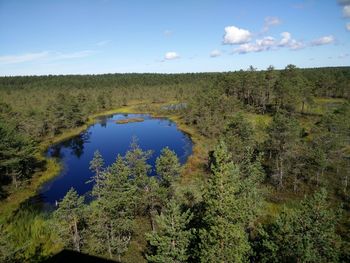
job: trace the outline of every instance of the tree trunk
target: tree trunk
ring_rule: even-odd
[[[110,259],[113,259],[113,254],[112,253],[110,241],[109,230],[107,230],[107,236],[108,250],[109,255]]]
[[[343,191],[345,195],[347,192],[348,180],[348,176],[346,173],[344,180],[344,186]]]
[[[294,179],[293,190],[295,194],[297,191],[297,176],[295,173]]]
[[[75,218],[74,223],[74,242],[75,250],[79,252],[80,252],[80,238],[78,230],[77,221]]]
[[[12,181],[15,186],[16,190],[18,187],[18,183],[16,173],[13,173],[12,176]]]
[[[155,222],[153,214],[155,211],[153,207],[152,206],[150,213],[150,218],[151,222],[152,230],[154,233],[156,231],[155,224]]]
[[[280,171],[279,176],[280,177],[279,180],[279,187],[282,188],[283,186],[283,175],[284,177],[283,172],[283,161],[281,157],[279,157],[279,161],[280,163],[279,167]]]

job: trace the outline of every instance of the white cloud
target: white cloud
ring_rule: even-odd
[[[316,39],[312,41],[311,40],[311,45],[313,46],[317,46],[330,44],[334,42],[334,37],[331,35],[327,36],[324,36],[320,38]]]
[[[254,42],[256,43],[246,43],[241,45],[233,51],[236,53],[243,54],[253,52],[259,52],[269,50],[275,47],[276,43],[276,41],[273,37],[269,36],[267,37],[262,38],[264,39],[258,39]]]
[[[226,28],[225,26],[225,31],[223,43],[226,44],[243,44],[249,42],[252,36],[252,34],[247,30],[243,29],[233,26],[227,26]]]
[[[172,52],[167,52],[164,57],[166,60],[171,60],[179,58],[179,57],[178,53],[171,51]]]
[[[345,5],[343,8],[343,16],[347,18],[349,18],[350,16],[350,5]]]
[[[305,48],[306,46],[303,42],[295,40],[296,39],[292,39],[290,42],[289,47],[292,50],[297,50]]]
[[[270,36],[266,37],[262,38],[264,39],[256,40],[256,41],[258,45],[264,47],[269,48],[275,45],[276,41],[274,40],[276,39]]]
[[[290,43],[291,39],[291,34],[288,32],[282,32],[281,34],[282,38],[279,43],[279,46],[286,46]]]
[[[270,28],[272,26],[278,25],[282,22],[281,21],[278,17],[267,17],[264,19],[264,23],[263,32],[267,32]]]
[[[279,47],[287,47],[291,49],[292,50],[296,50],[301,49],[305,47],[305,45],[303,42],[299,41],[296,40],[292,38],[291,34],[288,32],[283,32],[282,31],[281,36],[282,37],[278,44]]]
[[[221,56],[221,51],[216,49],[214,50],[212,50],[210,54],[210,57],[216,57]]]
[[[70,59],[81,58],[89,56],[94,53],[95,53],[95,51],[89,50],[85,50],[81,51],[69,53],[66,53],[50,51],[44,51],[36,53],[29,53],[17,55],[10,55],[0,56],[0,64],[4,65],[7,64],[14,64],[21,63],[38,61],[42,60],[47,62],[48,61],[65,60]]]
[[[0,64],[12,64],[28,62],[39,60],[45,58],[46,58],[49,56],[49,52],[47,51],[42,51],[44,52],[33,53],[29,53],[18,55],[10,55],[0,56]]]
[[[346,28],[349,32],[350,30],[350,23],[349,21],[346,25]]]
[[[270,36],[265,37],[261,39],[256,39],[255,42],[251,42],[242,44],[233,51],[235,53],[243,54],[253,52],[258,52],[271,50],[275,50],[279,48],[288,48],[291,50],[298,50],[306,47],[306,44],[304,42],[298,41],[292,38],[291,34],[288,32],[282,32],[281,35],[282,38],[278,41],[274,38]]]
[[[253,43],[246,43],[239,46],[239,47],[234,50],[234,52],[241,54],[243,54],[253,52],[258,52],[262,51],[261,46],[260,48],[257,44]]]

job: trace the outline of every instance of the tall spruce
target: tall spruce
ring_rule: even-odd
[[[92,192],[96,199],[91,205],[90,226],[92,230],[91,237],[93,241],[91,250],[108,255],[112,259],[117,259],[120,261],[122,255],[126,250],[131,239],[136,201],[136,188],[130,178],[130,170],[123,157],[118,155],[116,162],[103,172],[101,178],[101,183],[99,187],[95,185]]]
[[[104,168],[104,161],[102,156],[98,150],[97,149],[94,153],[93,159],[90,161],[90,165],[89,168],[94,174],[90,180],[86,183],[94,183],[94,187],[97,188],[101,187],[103,170]]]
[[[161,263],[166,262],[178,263],[187,262],[189,255],[188,248],[192,234],[192,230],[187,228],[192,216],[189,210],[182,212],[179,203],[173,199],[167,204],[165,209],[160,215],[156,217],[157,230],[147,234],[146,236],[151,246],[151,252],[146,257],[149,262]]]
[[[148,175],[151,169],[151,167],[147,162],[149,158],[150,158],[152,154],[152,150],[144,151],[142,150],[138,144],[138,139],[134,136],[130,145],[130,149],[128,151],[125,156],[126,163],[130,170],[130,174],[132,178],[136,183],[139,189],[144,190],[147,185]]]
[[[299,143],[300,131],[299,125],[296,119],[286,113],[278,112],[274,116],[271,124],[268,129],[268,139],[266,144],[266,148],[268,149],[270,160],[274,160],[275,177],[277,177],[278,186],[281,188],[284,186],[285,177],[288,173],[288,162],[294,154],[294,149],[297,145]]]
[[[81,249],[82,240],[82,236],[80,232],[81,228],[81,223],[83,219],[84,203],[84,197],[79,195],[72,187],[67,193],[63,199],[58,203],[58,207],[53,216],[55,220],[59,236],[66,247],[71,248],[79,252]]]
[[[221,141],[215,149],[214,154],[214,162],[212,165],[212,174],[209,179],[206,187],[204,191],[203,199],[205,210],[203,221],[204,227],[199,230],[201,242],[199,248],[199,258],[201,262],[243,262],[247,260],[251,249],[248,240],[248,229],[256,219],[257,211],[252,213],[252,209],[248,204],[257,202],[251,199],[256,195],[249,195],[250,190],[256,193],[258,181],[247,179],[249,176],[241,174],[239,167],[232,162],[230,154],[228,153],[226,145]],[[251,169],[250,173],[257,172],[256,169]]]
[[[176,153],[171,150],[167,147],[161,151],[161,155],[156,159],[156,171],[158,176],[159,176],[163,186],[168,187],[172,184],[172,182],[178,178],[180,174],[181,170],[181,167],[178,159]]]

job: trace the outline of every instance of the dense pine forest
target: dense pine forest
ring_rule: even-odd
[[[0,262],[42,262],[64,249],[111,259],[120,262],[350,262],[350,67],[341,67],[301,69],[288,64],[283,70],[277,70],[272,66],[260,72],[252,66],[245,70],[221,73],[70,75],[52,76],[0,77]],[[174,152],[165,147],[156,161],[156,176],[150,176],[150,151],[139,146],[136,138],[130,144],[129,151],[124,155],[115,156],[114,164],[106,165],[102,155],[97,150],[90,164],[94,186],[88,201],[72,188],[58,204],[54,211],[46,211],[29,201],[42,183],[56,175],[59,170],[59,161],[45,156],[45,150],[53,143],[78,133],[94,122],[94,117],[116,112],[147,113],[172,119],[179,127],[190,135],[194,143],[194,152],[183,166]]]

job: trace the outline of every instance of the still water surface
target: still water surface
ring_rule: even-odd
[[[154,150],[149,162],[152,167],[152,171],[150,175],[154,175],[154,169],[155,161],[164,147],[168,147],[176,153],[182,164],[185,163],[188,157],[192,152],[192,142],[188,135],[180,131],[177,127],[175,123],[167,119],[159,118],[153,118],[149,115],[137,114],[118,114],[99,118],[97,122],[82,133],[61,143],[54,145],[48,149],[47,156],[59,158],[62,163],[63,168],[59,176],[48,182],[40,189],[39,195],[43,202],[47,204],[53,204],[57,201],[61,200],[69,189],[73,187],[80,195],[89,193],[93,187],[92,183],[86,183],[92,175],[89,169],[89,163],[93,157],[94,151],[99,150],[105,161],[106,165],[109,165],[115,161],[117,154],[124,155],[129,148],[133,136],[137,137],[138,143],[143,150]],[[144,122],[136,122],[124,124],[117,124],[116,120],[131,118],[144,118]]]

